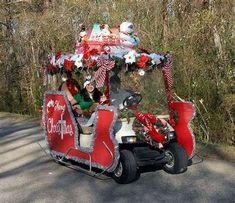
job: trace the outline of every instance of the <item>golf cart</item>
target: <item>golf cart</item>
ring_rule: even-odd
[[[106,105],[102,104],[98,105],[91,119],[88,119],[86,123],[82,122],[75,116],[74,111],[64,91],[47,91],[44,96],[43,115],[43,126],[45,134],[45,138],[50,155],[55,161],[67,165],[71,165],[82,170],[86,170],[95,176],[102,174],[110,174],[116,182],[123,184],[129,183],[135,181],[140,175],[139,168],[151,165],[157,165],[167,172],[173,174],[183,173],[187,170],[188,164],[193,156],[195,148],[195,139],[190,127],[190,123],[194,116],[195,112],[194,106],[191,102],[174,101],[172,94],[172,88],[173,82],[171,73],[172,65],[172,57],[168,54],[151,54],[141,51],[138,52],[134,50],[135,43],[140,42],[135,35],[133,40],[128,40],[121,35],[121,31],[133,32],[133,24],[126,22],[121,24],[120,29],[110,29],[105,25],[101,25],[95,24],[92,30],[87,31],[83,28],[81,32],[81,38],[76,45],[75,54],[63,54],[60,52],[50,57],[47,71],[49,75],[60,73],[63,71],[76,72],[87,72],[91,73],[98,87],[103,88],[107,99]],[[115,79],[119,73],[123,76],[129,73],[137,73],[142,77],[146,77],[148,71],[161,73],[164,81],[167,115],[160,115],[139,111],[139,107],[144,96],[132,87],[132,91],[127,91],[123,92],[121,88],[116,88],[117,92],[113,91],[113,82],[117,84]],[[123,112],[131,112],[130,116],[123,116]]]

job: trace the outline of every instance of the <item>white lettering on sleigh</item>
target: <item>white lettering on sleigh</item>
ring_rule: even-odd
[[[60,120],[56,123],[54,123],[54,119],[53,118],[49,118],[48,121],[47,125],[47,129],[48,133],[57,133],[61,135],[61,139],[63,140],[64,134],[69,134],[71,137],[73,134],[73,132],[72,125],[66,125],[66,120]]]
[[[55,118],[48,118],[47,125],[47,132],[50,133],[57,133],[61,136],[61,140],[63,140],[65,134],[67,134],[71,136],[74,134],[73,131],[72,125],[71,124],[67,124],[65,119],[64,121],[63,117],[65,112],[65,105],[61,105],[58,100],[52,101],[54,100],[50,100],[47,105],[47,107],[55,108],[54,109],[54,111],[59,113],[60,115],[60,120],[57,121],[57,122],[53,119]]]
[[[65,109],[65,105],[60,105],[59,101],[57,100],[55,100],[55,108],[54,106],[56,112],[57,111],[62,111],[62,114],[64,114]]]

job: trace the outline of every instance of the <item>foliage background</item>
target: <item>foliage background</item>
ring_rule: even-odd
[[[235,39],[235,29],[234,20],[235,9],[234,0],[189,0],[185,1],[175,0],[68,0],[30,0],[24,1],[2,0],[0,4],[0,72],[1,79],[0,84],[0,111],[5,111],[33,115],[38,113],[38,109],[42,104],[42,96],[47,87],[42,86],[43,76],[43,65],[45,60],[50,53],[60,50],[64,52],[72,52],[79,33],[79,24],[84,23],[88,28],[94,23],[108,23],[110,27],[117,26],[124,21],[131,21],[135,23],[137,32],[141,41],[141,46],[153,52],[165,52],[170,50],[174,57],[174,90],[176,100],[181,98],[194,102],[197,109],[197,115],[192,125],[197,138],[204,141],[221,142],[235,145],[235,129],[234,125],[235,111],[235,59],[234,55]],[[146,78],[142,83],[142,88],[149,87],[153,80]],[[149,104],[154,100],[152,92],[148,91],[145,96],[149,99]],[[55,76],[52,80],[52,88],[56,88],[57,82]]]

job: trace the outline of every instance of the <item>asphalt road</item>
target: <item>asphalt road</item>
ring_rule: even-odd
[[[96,202],[189,202],[235,202],[235,163],[228,162],[218,159],[208,159],[200,163],[190,166],[186,173],[178,175],[170,175],[161,170],[152,171],[146,170],[136,182],[126,185],[120,185],[116,183],[110,178],[103,176],[107,180],[100,180],[82,173],[60,165],[51,160],[41,149],[37,142],[42,142],[43,138],[43,132],[38,126],[38,122],[34,122],[26,120],[18,121],[13,121],[0,116],[0,202],[17,202],[21,203],[30,202],[57,202],[79,202],[83,203]],[[194,162],[200,161],[195,159]]]

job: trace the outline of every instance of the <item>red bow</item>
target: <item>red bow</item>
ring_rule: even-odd
[[[153,115],[152,114],[136,112],[135,115],[135,116],[139,122],[140,122],[145,126],[146,126],[150,135],[152,139],[159,143],[162,143],[164,141],[164,137],[160,134],[158,133],[154,127],[154,125],[157,121],[157,118]]]

